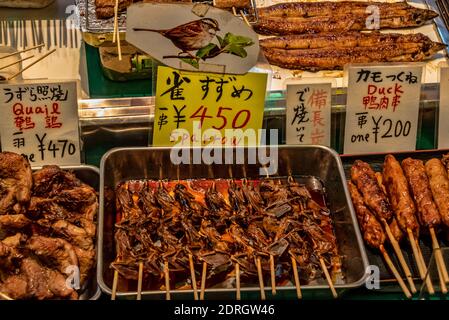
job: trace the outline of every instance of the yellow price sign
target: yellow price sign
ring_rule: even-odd
[[[244,75],[225,75],[209,73],[194,73],[181,71],[167,67],[163,66],[158,68],[156,94],[156,105],[153,134],[153,146],[175,146],[180,147],[214,145],[241,145],[244,138],[248,138],[247,132],[249,128],[253,132],[259,132],[262,126],[266,89],[267,75],[259,73],[248,73]]]

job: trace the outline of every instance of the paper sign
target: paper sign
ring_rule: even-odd
[[[153,146],[160,146],[227,145],[240,145],[243,133],[248,129],[253,129],[257,132],[262,126],[266,89],[267,74],[258,73],[248,73],[244,75],[222,75],[207,73],[193,73],[183,72],[167,67],[159,67],[157,75],[156,102],[153,135]]]
[[[147,3],[134,3],[127,10],[127,24],[126,41],[148,54],[165,65],[178,69],[193,71],[212,72],[217,73],[244,74],[256,65],[259,54],[259,43],[258,36],[251,27],[247,26],[241,18],[235,16],[230,12],[203,4]]]
[[[287,84],[287,99],[286,122],[286,144],[314,144],[330,146],[331,110],[331,83],[317,83],[315,84]]]
[[[419,109],[422,69],[422,64],[414,64],[412,65],[370,66],[353,65],[348,68],[348,86],[346,116],[344,146],[344,153],[349,154],[383,152],[408,151],[415,150]]]
[[[38,166],[51,164],[64,165],[74,165],[80,163],[79,129],[76,82],[53,82],[49,83],[0,84],[0,103],[2,114],[0,121],[1,146],[3,151],[9,151],[19,153],[27,157],[32,166]]]
[[[440,70],[440,92],[439,115],[438,138],[438,148],[441,149],[445,148],[449,148],[449,95],[449,67],[441,67]]]

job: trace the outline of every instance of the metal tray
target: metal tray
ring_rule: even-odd
[[[377,154],[351,155],[342,155],[341,158],[346,176],[348,179],[350,176],[350,169],[354,161],[358,159],[366,162],[370,164],[375,172],[381,171],[386,153],[375,153]],[[374,265],[379,267],[380,275],[380,281],[387,282],[396,282],[395,278],[390,273],[381,255],[378,251],[366,246],[366,252],[367,252],[370,265]],[[434,158],[441,158],[442,155],[448,153],[449,149],[447,150],[432,150],[408,152],[392,153],[398,161],[400,161],[408,157],[425,161]],[[410,268],[413,278],[420,281],[419,271],[413,257],[413,253],[408,243],[405,242],[400,244],[405,259]],[[429,263],[432,253],[432,245],[429,237],[420,237],[419,243],[425,262]],[[442,237],[439,237],[440,245],[448,247],[449,243],[443,241]],[[392,258],[396,266],[400,266],[395,255],[391,255]],[[394,251],[388,249],[391,253]],[[436,285],[437,281],[433,284]]]
[[[256,179],[265,177],[265,175],[259,175],[260,163],[248,164],[248,151],[255,148],[245,148],[245,159],[244,164],[184,165],[174,165],[170,160],[170,154],[171,148],[146,148],[120,148],[111,150],[103,156],[101,163],[100,202],[97,279],[99,285],[103,292],[111,294],[113,270],[109,267],[115,256],[114,241],[114,230],[115,212],[105,209],[105,190],[113,190],[121,182],[132,179],[177,179],[206,178],[231,178],[230,170],[233,178],[241,178]],[[327,201],[332,214],[339,252],[342,259],[342,270],[344,278],[341,283],[337,283],[334,287],[341,289],[358,287],[363,284],[367,276],[365,272],[368,262],[356,219],[347,190],[342,164],[337,153],[329,148],[321,146],[278,146],[278,169],[276,174],[271,176],[313,176],[323,183],[326,189]],[[235,296],[235,288],[211,288],[206,290],[206,297],[231,298]],[[328,289],[327,285],[324,279],[317,284],[300,286],[304,289]],[[163,297],[164,291],[145,291],[141,294],[159,298]],[[187,298],[192,297],[192,290],[179,290],[172,291],[173,295],[190,294]],[[122,292],[118,291],[117,296],[130,296],[137,295],[135,291]],[[258,292],[259,288],[256,283],[254,287],[242,287],[241,290]],[[295,286],[277,287],[278,290],[295,290]]]
[[[60,166],[61,169],[68,170],[72,171],[81,181],[89,185],[94,188],[97,192],[99,191],[100,173],[98,168],[94,166],[86,165],[81,165],[77,166]],[[79,300],[97,300],[101,295],[101,291],[97,284],[97,280],[95,276],[96,272],[96,268],[94,268],[86,288],[79,296]],[[32,167],[33,170],[37,170],[42,167]],[[97,226],[97,238],[99,233]]]

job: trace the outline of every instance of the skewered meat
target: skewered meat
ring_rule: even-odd
[[[392,217],[392,212],[390,204],[386,196],[379,186],[376,180],[375,174],[371,167],[368,163],[358,160],[356,160],[351,168],[351,181],[355,184],[362,195],[367,206],[376,216],[380,220],[391,221]]]
[[[342,69],[345,64],[352,63],[387,62],[407,62],[422,61],[432,56],[447,46],[433,41],[422,33],[410,34],[384,34],[377,32],[363,33],[355,32],[333,33],[294,35],[270,38],[261,40],[260,44],[265,55],[270,64],[289,69],[295,69],[312,71]]]
[[[415,236],[419,236],[419,225],[416,216],[416,210],[415,205],[410,195],[408,187],[408,183],[400,164],[393,155],[386,155],[383,168],[383,181],[391,202],[392,207],[399,225],[403,232],[412,231]]]
[[[21,213],[25,204],[30,200],[31,192],[32,176],[30,164],[28,162],[23,156],[10,152],[0,152],[0,215],[11,213]]]
[[[412,194],[417,205],[419,221],[422,226],[427,227],[435,227],[441,223],[441,218],[433,198],[423,161],[410,158],[408,158],[402,161],[402,167],[409,183]]]
[[[365,206],[363,199],[357,188],[352,182],[348,181],[348,186],[352,201],[359,223],[360,228],[362,232],[365,242],[370,246],[374,248],[379,248],[384,244],[385,240],[385,235],[383,231],[382,226],[377,220],[370,210]]]
[[[443,223],[447,226],[449,226],[449,181],[446,170],[440,160],[436,159],[431,159],[425,163],[426,173],[429,179],[430,186],[432,193],[434,199],[437,206]]]
[[[417,8],[409,5],[405,2],[391,3],[348,1],[331,2],[333,1],[327,1],[325,2],[304,2],[282,3],[263,8],[258,8],[259,19],[255,28],[256,32],[267,35],[293,34],[308,33],[356,31],[366,30],[371,12],[367,10],[369,6],[375,6],[380,10],[379,27],[392,29],[395,28],[414,27],[419,26],[438,16],[436,12],[430,10]]]

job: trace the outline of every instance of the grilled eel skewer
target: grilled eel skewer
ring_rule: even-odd
[[[421,61],[431,57],[439,51],[445,48],[445,44],[434,42],[421,33],[413,34],[384,34],[377,32],[366,33],[352,32],[340,33],[309,34],[270,38],[261,40],[260,45],[269,63],[284,68],[314,71],[325,70],[343,69],[344,65],[350,63],[393,62],[410,62]]]
[[[352,1],[332,2],[328,1],[326,2],[305,2],[283,3],[263,8],[258,9],[259,19],[258,23],[255,27],[256,32],[267,35],[277,35],[311,33],[328,32],[360,31],[367,30],[370,26],[366,23],[372,14],[376,13],[375,9],[379,9],[380,18],[379,27],[392,29],[408,27],[417,27],[438,16],[436,12],[430,10],[417,8],[409,5],[405,2],[388,3],[372,2],[356,2]]]

